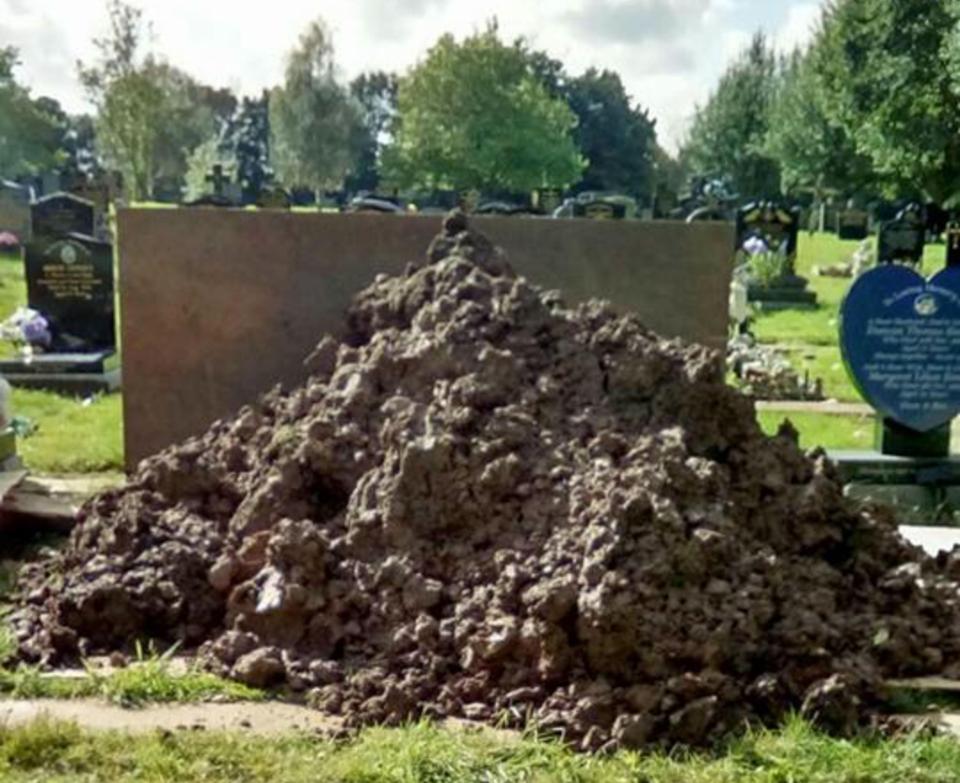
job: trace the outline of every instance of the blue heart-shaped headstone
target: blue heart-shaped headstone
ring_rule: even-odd
[[[928,281],[909,267],[888,264],[874,268],[857,279],[846,296],[841,309],[840,344],[847,369],[863,397],[881,414],[919,432],[926,432],[948,422],[960,412],[960,267],[947,267]]]

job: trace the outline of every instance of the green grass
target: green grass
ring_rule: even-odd
[[[234,701],[258,701],[266,697],[263,692],[191,667],[186,672],[173,672],[171,666],[176,646],[159,655],[150,645],[146,648],[137,641],[135,659],[130,665],[104,673],[92,667],[86,667],[86,677],[63,677],[44,675],[36,667],[20,666],[15,669],[0,669],[0,694],[19,699],[56,698],[64,699],[98,697],[130,706],[142,705],[147,703],[192,702],[207,700],[215,696]]]
[[[12,398],[14,414],[30,419],[38,428],[34,434],[18,440],[18,451],[26,466],[35,472],[56,474],[119,471],[123,469],[122,417],[120,394],[101,395],[85,400],[37,390],[15,389]]]
[[[790,364],[799,372],[809,371],[811,378],[821,378],[826,398],[846,402],[862,402],[863,400],[850,378],[846,370],[836,347],[815,345],[792,345],[783,347]]]
[[[0,776],[11,783],[80,781],[162,781],[324,783],[671,783],[942,783],[960,780],[960,743],[944,738],[917,736],[897,741],[866,739],[852,742],[827,738],[795,720],[778,732],[756,732],[732,744],[725,752],[713,755],[620,753],[612,756],[577,755],[556,743],[528,738],[509,739],[487,731],[444,730],[425,723],[399,729],[369,729],[345,744],[295,734],[276,738],[210,732],[157,732],[132,737],[120,732],[91,733],[69,724],[41,722],[19,728],[0,728]]]
[[[53,698],[57,699],[102,698],[129,706],[136,706],[151,703],[188,703],[208,700],[213,697],[235,701],[256,701],[265,698],[264,692],[197,670],[191,670],[185,673],[171,673],[165,662],[154,657],[105,674],[90,669],[85,677],[66,677],[46,676],[33,667],[20,667],[12,670],[0,668],[0,692],[4,697],[20,699]]]
[[[839,449],[854,450],[871,448],[874,441],[874,418],[870,416],[848,416],[808,413],[786,413],[770,411],[760,411],[757,416],[762,428],[768,434],[775,434],[783,419],[789,419],[800,434],[800,446],[806,449],[820,446],[827,449]]]
[[[18,307],[26,305],[26,290],[22,260],[19,254],[0,253],[0,321],[4,320],[12,314]],[[16,352],[12,344],[6,341],[0,341],[0,357],[5,358],[14,356]]]

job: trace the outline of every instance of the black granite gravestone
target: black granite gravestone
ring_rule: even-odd
[[[922,261],[926,237],[926,223],[919,205],[913,204],[906,207],[893,219],[885,222],[881,225],[878,235],[878,264],[900,263],[918,267]]]
[[[960,266],[960,221],[953,219],[947,223],[945,231],[946,251],[946,265],[949,267],[956,267]]]
[[[949,455],[950,423],[960,410],[960,268],[948,267],[928,280],[910,268],[887,263],[860,275],[847,294],[840,312],[840,346],[847,370],[862,396],[879,413],[878,448],[882,454],[918,458],[945,458]]]
[[[595,220],[623,220],[626,216],[626,205],[601,198],[587,201],[577,200],[573,202],[573,217],[585,218]]]
[[[36,201],[31,207],[32,234],[35,239],[51,239],[70,234],[93,235],[95,228],[95,208],[93,203],[72,194],[62,192],[46,196]]]
[[[48,323],[51,340],[41,351],[0,362],[0,372],[11,384],[78,393],[116,389],[119,384],[116,348],[114,263],[111,244],[89,235],[94,231],[94,210],[92,204],[69,194],[55,194],[33,204],[33,238],[26,246],[24,256],[28,307],[38,312]]]
[[[861,241],[869,236],[869,215],[865,210],[848,207],[837,212],[837,233],[839,238],[843,240],[854,240]]]
[[[27,246],[26,261],[26,280],[29,306],[43,314],[50,324],[53,341],[52,352],[83,352],[114,350],[116,343],[114,309],[115,289],[114,285],[112,245],[81,234],[69,234],[59,239],[34,241]]]
[[[535,191],[533,197],[534,204],[542,214],[551,215],[563,202],[563,195],[561,190],[557,188],[542,188]]]
[[[808,281],[795,273],[795,262],[798,245],[799,228],[801,220],[800,210],[770,201],[752,202],[736,212],[735,252],[742,257],[761,252],[776,254],[782,257],[782,272],[764,285],[755,281],[748,285],[748,299],[762,309],[785,309],[814,307],[817,302],[816,293],[807,289]]]
[[[270,187],[261,191],[256,200],[256,207],[263,209],[278,209],[289,210],[292,206],[292,200],[290,195],[287,191],[280,187]]]

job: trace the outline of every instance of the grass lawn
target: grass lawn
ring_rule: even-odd
[[[209,732],[159,732],[133,737],[120,733],[90,733],[66,724],[40,723],[21,728],[0,728],[0,776],[11,783],[30,781],[194,781],[234,783],[252,781],[282,781],[288,783],[476,783],[562,781],[572,783],[829,783],[840,781],[863,783],[946,783],[960,780],[960,743],[947,738],[915,737],[896,741],[872,740],[846,741],[828,738],[793,720],[778,732],[756,732],[731,744],[724,752],[713,754],[619,753],[611,756],[577,755],[553,742],[527,738],[507,738],[488,731],[449,730],[424,723],[400,729],[369,729],[350,741],[337,743],[303,735],[268,738]]]
[[[874,416],[855,416],[808,413],[786,413],[771,411],[760,411],[757,415],[762,428],[767,434],[774,435],[784,419],[789,419],[800,434],[800,446],[805,449],[820,446],[829,449],[852,450],[873,448],[874,439]]]
[[[60,474],[123,471],[122,415],[120,394],[99,395],[85,400],[37,390],[15,389],[13,395],[13,408],[16,415],[30,419],[38,427],[35,433],[18,441],[18,451],[27,468],[40,473]]]

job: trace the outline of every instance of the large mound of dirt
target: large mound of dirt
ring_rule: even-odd
[[[29,571],[12,621],[22,659],[47,663],[130,645],[136,637],[182,641],[215,670],[255,685],[283,685],[308,693],[315,705],[355,722],[398,721],[417,715],[534,721],[583,746],[708,741],[750,719],[771,720],[796,707],[837,726],[858,721],[884,676],[960,670],[960,593],[944,567],[902,541],[888,512],[852,506],[823,454],[803,455],[788,428],[772,439],[759,431],[750,402],[722,383],[722,357],[702,347],[664,340],[598,302],[573,309],[514,274],[502,254],[454,213],[422,263],[399,277],[381,277],[354,299],[344,341],[324,338],[308,360],[309,382],[287,394],[276,390],[203,435],[146,460],[128,486],[91,501],[64,554]]]

